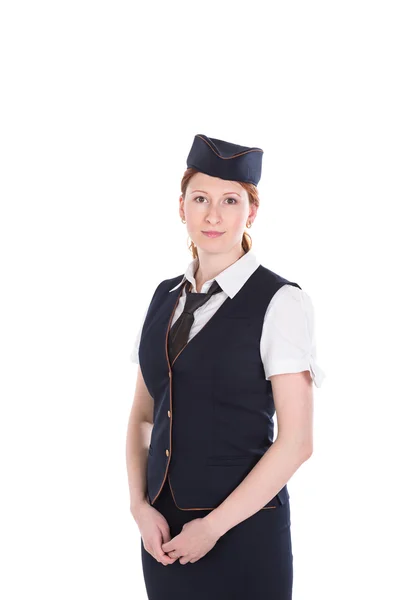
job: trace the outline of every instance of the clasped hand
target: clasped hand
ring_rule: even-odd
[[[206,554],[214,547],[220,536],[210,522],[205,518],[196,518],[184,524],[181,532],[169,541],[161,544],[161,549],[173,559],[179,559],[180,564],[192,563],[196,562]]]

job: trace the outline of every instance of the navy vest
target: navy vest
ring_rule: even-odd
[[[285,284],[300,286],[259,265],[234,297],[228,297],[197,334],[193,336],[170,365],[167,350],[167,338],[174,312],[183,289],[183,284],[173,291],[168,291],[182,280],[183,275],[162,281],[154,292],[143,326],[139,349],[139,361],[145,383],[154,401],[153,426],[147,464],[147,496],[152,505],[157,499],[167,478],[176,506],[183,510],[200,510],[216,508],[241,482],[273,443],[274,433],[273,416],[275,412],[271,382],[266,379],[260,352],[260,341],[266,310],[274,294]],[[273,508],[288,501],[289,495],[286,484],[263,508]]]

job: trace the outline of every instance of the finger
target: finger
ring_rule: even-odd
[[[162,535],[161,544],[162,547],[166,544],[171,541],[171,536],[169,527],[165,528],[160,528],[161,534]],[[163,550],[165,553],[164,547]]]
[[[154,559],[158,561],[158,559],[156,555],[156,552],[154,548],[150,546],[146,547],[145,548],[145,549]]]
[[[157,540],[157,544],[155,548],[155,551],[156,559],[160,562],[165,565],[171,564],[176,560],[172,558],[166,553],[165,553],[162,547],[162,536],[160,531],[160,535]]]
[[[172,564],[176,561],[176,558],[172,558],[163,552],[161,548],[157,548],[157,546],[149,546],[148,548],[144,545],[145,550],[158,562],[160,562],[165,565]]]
[[[163,554],[165,555],[158,555],[158,556],[157,560],[165,566],[169,565],[174,563],[176,559],[173,559],[169,557],[170,556]]]
[[[181,540],[181,538],[179,538],[180,534],[177,535],[173,537],[171,537],[162,544],[164,552],[168,552],[175,549]]]
[[[187,564],[189,562],[190,558],[190,557],[187,553],[186,555],[182,555],[180,559],[180,563],[183,564]]]
[[[161,534],[160,546],[159,551],[159,557],[161,557],[160,562],[163,562],[163,564],[171,564],[176,561],[176,558],[169,556],[167,552],[163,549],[163,545],[171,540],[170,529],[168,525],[160,528]]]

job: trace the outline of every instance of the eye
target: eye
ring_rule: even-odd
[[[233,200],[236,205],[238,202],[236,198],[230,197],[225,200]],[[204,197],[200,196],[194,198],[194,201],[197,201],[199,198],[204,199],[205,199]],[[200,203],[204,203],[202,202],[197,202]],[[232,203],[227,203],[230,204]]]

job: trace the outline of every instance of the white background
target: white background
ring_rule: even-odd
[[[398,239],[399,167],[399,22],[396,2],[181,2],[73,1],[4,1],[0,11],[1,277],[1,541],[3,557],[0,594],[6,599],[145,599],[138,529],[130,513],[125,464],[125,433],[136,380],[136,367],[129,358],[141,316],[158,282],[182,274],[191,258],[186,229],[178,216],[179,185],[195,133],[264,149],[260,210],[251,231],[255,251],[264,265],[301,285],[315,306],[318,363],[328,376],[315,394],[315,453],[290,480],[294,566],[294,600],[399,597],[397,539],[399,531],[398,459],[399,351]]]

